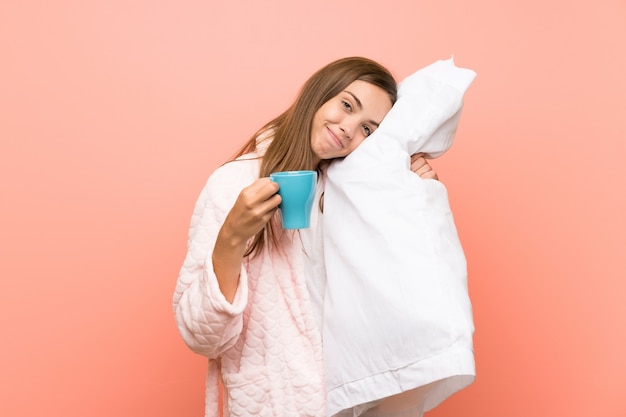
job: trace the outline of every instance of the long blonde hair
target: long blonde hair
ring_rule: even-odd
[[[257,150],[257,140],[259,136],[271,131],[272,139],[262,158],[259,176],[266,177],[273,172],[299,170],[316,170],[315,157],[310,144],[313,118],[320,107],[329,100],[337,95],[353,82],[357,80],[365,81],[381,88],[388,94],[393,104],[397,98],[397,88],[396,81],[388,70],[373,60],[361,57],[348,57],[331,62],[312,75],[303,86],[294,103],[282,114],[270,121],[257,131],[235,155],[233,159]],[[268,239],[274,247],[278,245],[274,228],[280,226],[271,221],[253,239],[246,252],[246,256],[260,253]]]

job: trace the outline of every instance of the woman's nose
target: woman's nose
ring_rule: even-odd
[[[347,119],[343,121],[344,122],[340,125],[340,129],[344,134],[348,140],[351,140],[357,128],[357,122],[353,120]]]

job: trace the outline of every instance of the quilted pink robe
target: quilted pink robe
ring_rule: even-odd
[[[300,240],[295,231],[286,231],[281,237],[282,251],[266,251],[242,265],[240,283],[232,305],[222,296],[211,262],[211,256],[218,231],[241,190],[258,178],[259,163],[256,155],[247,155],[216,170],[211,176],[196,203],[189,232],[188,251],[178,279],[174,296],[174,310],[179,331],[186,344],[195,352],[210,359],[206,387],[206,417],[218,417],[218,382],[220,371],[226,394],[224,416],[229,417],[281,417],[288,416],[321,417],[325,415],[321,336],[311,308],[303,270],[303,253]]]

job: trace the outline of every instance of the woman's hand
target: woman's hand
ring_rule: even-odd
[[[425,158],[423,153],[417,153],[411,156],[411,170],[418,175],[423,179],[433,179],[438,180],[438,174],[434,171]]]
[[[279,186],[268,178],[261,178],[241,191],[233,207],[228,214],[218,234],[212,256],[213,268],[221,290],[226,299],[230,302],[234,300],[239,280],[240,271],[248,240],[261,231],[276,211],[281,201],[281,197],[277,193]]]
[[[249,186],[243,189],[239,195],[233,207],[228,214],[219,234],[232,239],[232,243],[239,244],[244,244],[261,230],[271,218],[281,202],[281,198],[277,193],[279,186],[268,178],[260,178]]]

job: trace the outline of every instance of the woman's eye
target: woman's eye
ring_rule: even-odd
[[[352,110],[352,106],[347,102],[346,101],[342,101],[342,104],[345,110],[350,111]]]
[[[366,136],[368,136],[372,134],[373,133],[371,128],[369,126],[365,125],[364,124],[363,128]]]

